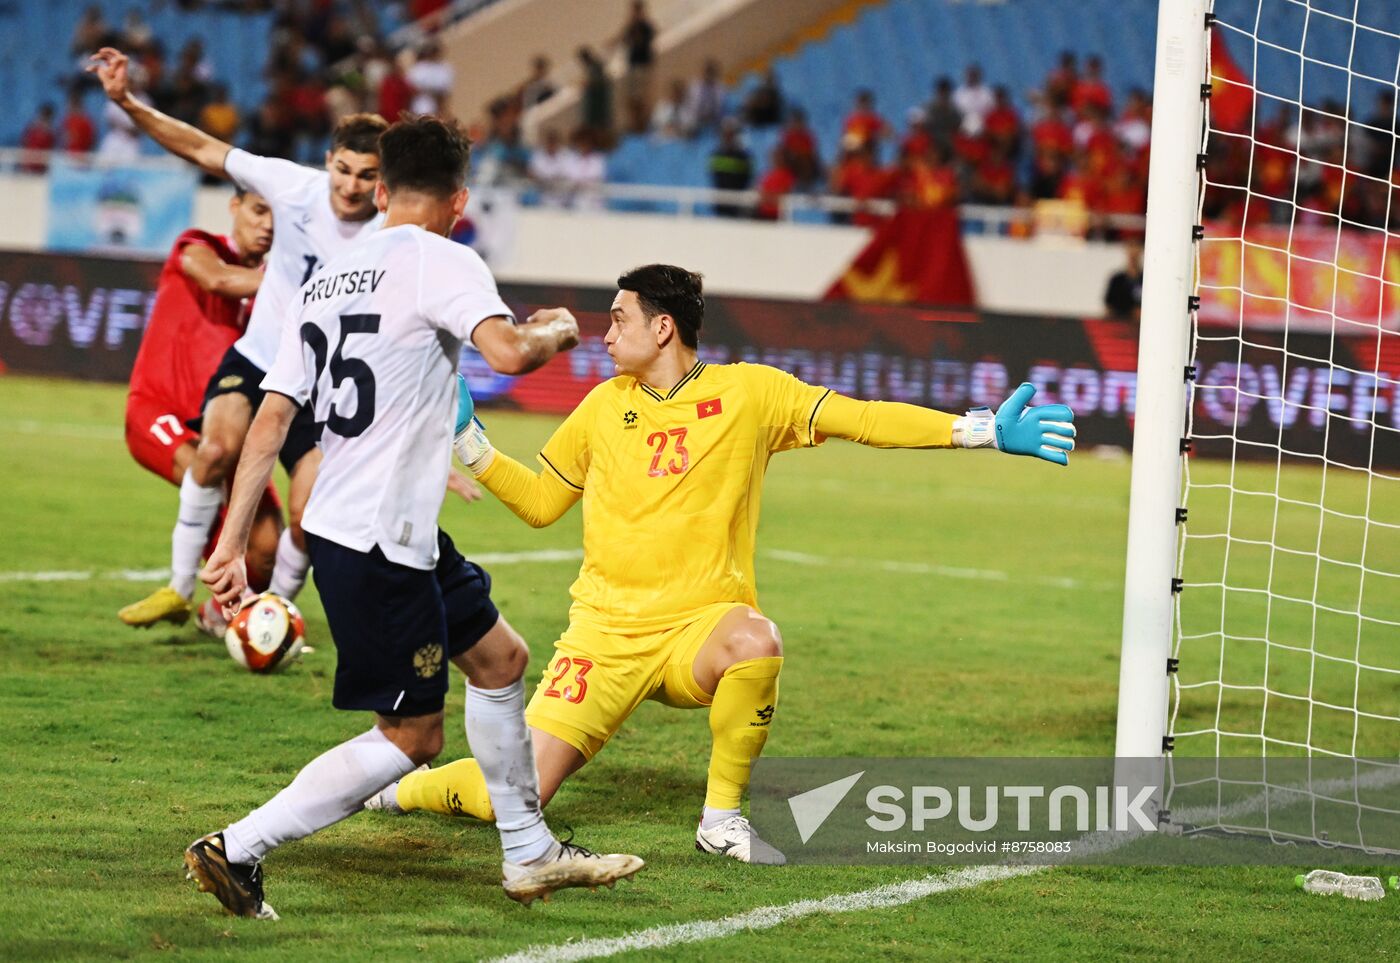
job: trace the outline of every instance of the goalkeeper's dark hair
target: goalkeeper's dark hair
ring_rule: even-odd
[[[653,264],[635,268],[621,275],[617,281],[618,289],[635,292],[644,313],[649,320],[661,314],[670,315],[674,320],[682,343],[691,348],[698,346],[698,333],[703,324],[704,306],[702,275],[673,265]]]
[[[440,198],[446,198],[464,187],[470,159],[470,140],[456,123],[425,115],[404,117],[389,127],[379,138],[380,176],[390,193],[401,190],[420,192]]]

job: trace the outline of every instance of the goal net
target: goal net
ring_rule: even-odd
[[[1194,251],[1195,261],[1182,466],[1167,738],[1177,779],[1166,801],[1172,821],[1193,829],[1236,831],[1379,851],[1400,849],[1400,571],[1400,195],[1397,186],[1396,96],[1400,73],[1400,4],[1389,0],[1215,0],[1206,43],[1210,96],[1205,99]],[[1244,768],[1203,761],[1221,756],[1256,760]]]

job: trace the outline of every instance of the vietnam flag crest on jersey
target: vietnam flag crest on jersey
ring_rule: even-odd
[[[696,404],[697,418],[701,419],[717,415],[722,414],[722,399],[718,397],[707,401],[700,402]]]

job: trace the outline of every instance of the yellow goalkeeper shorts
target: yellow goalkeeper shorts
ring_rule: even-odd
[[[632,635],[616,634],[585,623],[571,623],[558,642],[526,711],[527,724],[562,739],[591,760],[644,700],[651,699],[676,708],[708,708],[713,696],[700,688],[693,675],[694,658],[722,618],[733,609],[747,607],[736,603],[719,603],[705,607],[699,615],[682,625],[656,632]]]

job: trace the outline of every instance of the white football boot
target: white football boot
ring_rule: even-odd
[[[695,848],[702,852],[727,856],[746,863],[765,865],[783,865],[787,862],[783,854],[757,836],[748,819],[739,814],[728,818],[710,829],[697,827]]]
[[[554,891],[571,887],[586,887],[592,890],[601,885],[611,889],[618,880],[630,878],[646,866],[642,858],[628,854],[599,854],[566,840],[557,842],[552,852],[528,863],[518,864],[507,861],[502,862],[503,888],[509,897],[527,906],[537,898],[547,901]]]

